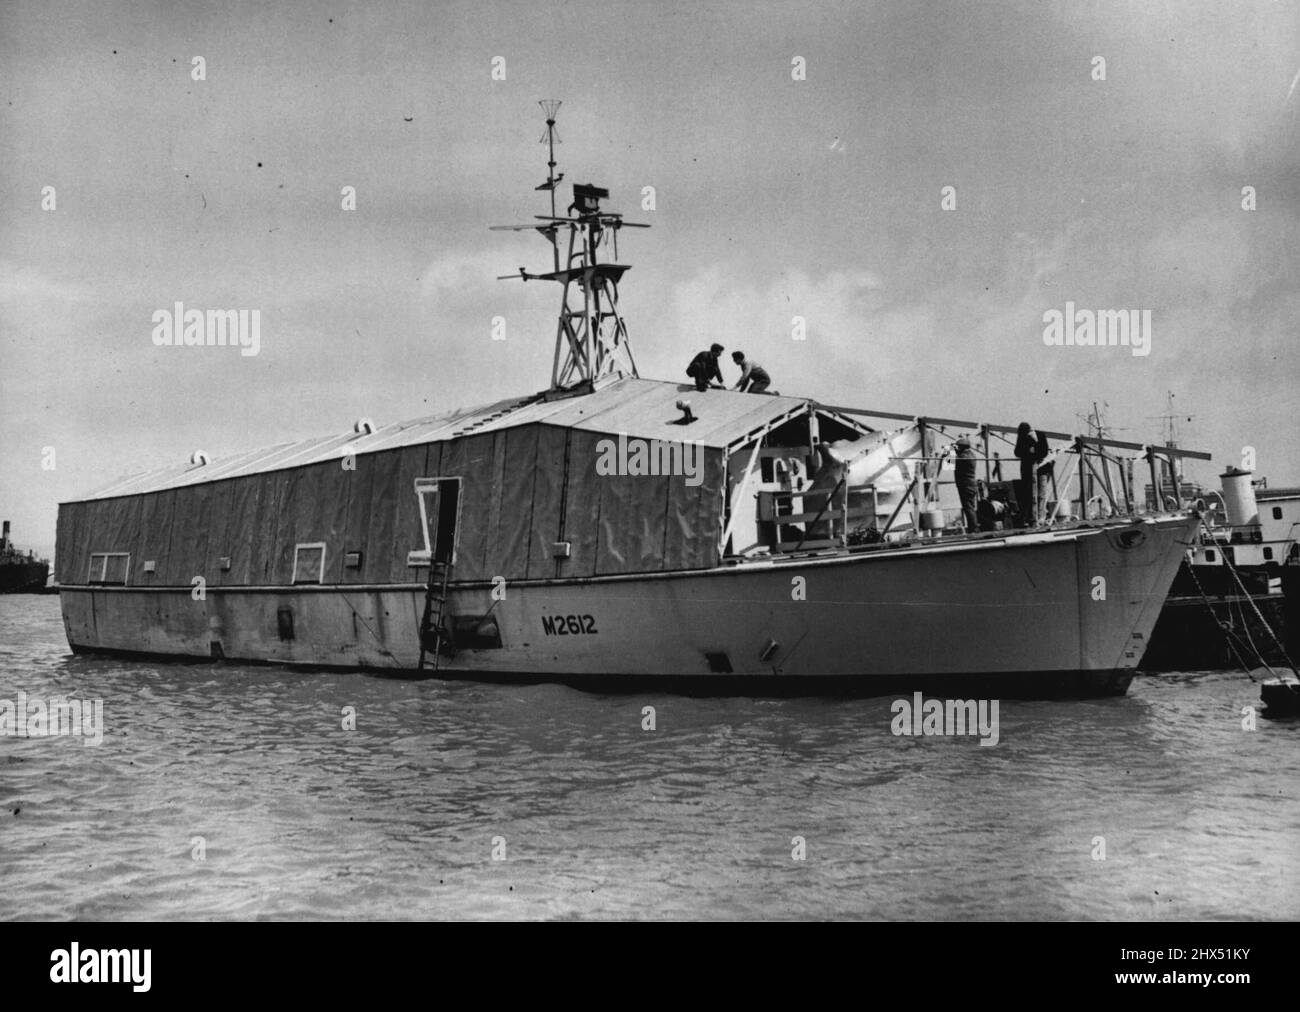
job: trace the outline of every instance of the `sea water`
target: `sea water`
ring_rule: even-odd
[[[605,695],[553,685],[505,686],[216,663],[145,662],[70,655],[55,596],[0,597],[0,699],[102,701],[101,743],[77,734],[0,735],[0,918],[11,919],[1095,919],[1292,919],[1300,917],[1300,722],[1260,714],[1257,688],[1243,672],[1197,672],[1137,678],[1126,697],[1081,701],[1000,701],[997,743],[988,748],[974,735],[896,735],[890,699],[694,699],[665,694]]]

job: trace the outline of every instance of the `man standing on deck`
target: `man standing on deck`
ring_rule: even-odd
[[[954,468],[955,482],[960,499],[964,526],[967,533],[973,533],[978,529],[976,513],[977,489],[976,467],[977,457],[968,437],[962,436],[955,442],[956,454]]]
[[[725,350],[722,345],[714,343],[709,350],[700,352],[691,362],[686,371],[688,376],[694,379],[697,391],[706,391],[710,385],[710,380],[715,379],[722,389],[723,380],[718,362],[719,355]]]
[[[746,359],[743,351],[736,350],[732,355],[733,360],[742,371],[742,375],[734,388],[740,391],[758,394],[765,393],[770,385],[771,381],[769,376],[760,364]]]
[[[1021,422],[1018,428],[1013,454],[1020,460],[1020,478],[1012,482],[1018,504],[1019,520],[1019,527],[1032,527],[1035,522],[1035,471],[1038,442],[1037,436],[1029,422]]]

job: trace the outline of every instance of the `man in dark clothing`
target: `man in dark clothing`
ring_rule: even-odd
[[[1020,461],[1020,478],[1013,483],[1019,507],[1020,525],[1026,527],[1033,525],[1035,516],[1035,468],[1038,443],[1036,434],[1028,422],[1021,422],[1018,428],[1014,454]]]
[[[716,379],[717,383],[721,385],[723,381],[718,362],[718,358],[725,349],[722,345],[714,343],[709,350],[700,352],[691,362],[686,371],[688,376],[692,378],[698,391],[704,391],[709,388],[710,380]]]
[[[760,393],[765,393],[770,385],[770,377],[762,366],[752,360],[747,360],[742,351],[735,351],[732,355],[733,360],[743,372],[735,388],[741,392]]]
[[[963,520],[967,533],[972,533],[978,529],[976,514],[977,486],[976,471],[977,457],[969,439],[963,435],[955,442],[956,454],[954,467],[955,481],[961,504]]]

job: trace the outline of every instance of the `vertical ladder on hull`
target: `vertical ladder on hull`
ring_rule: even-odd
[[[444,623],[444,612],[451,566],[449,561],[431,560],[429,577],[426,592],[425,606],[420,628],[420,652],[418,670],[424,670],[426,653],[432,652],[432,670],[437,671],[444,642],[448,639]]]

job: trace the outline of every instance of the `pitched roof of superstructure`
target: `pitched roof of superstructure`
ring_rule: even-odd
[[[344,433],[279,444],[199,464],[187,463],[125,476],[74,502],[141,494],[271,471],[285,470],[339,458],[345,447],[358,456],[400,447],[447,440],[533,424],[541,424],[646,439],[697,442],[708,448],[723,449],[776,422],[803,412],[810,402],[806,399],[712,390],[698,393],[692,385],[628,377],[615,381],[592,392],[548,400],[541,393],[379,427],[369,434]],[[683,415],[675,403],[688,399],[696,421],[688,425],[677,424]]]

